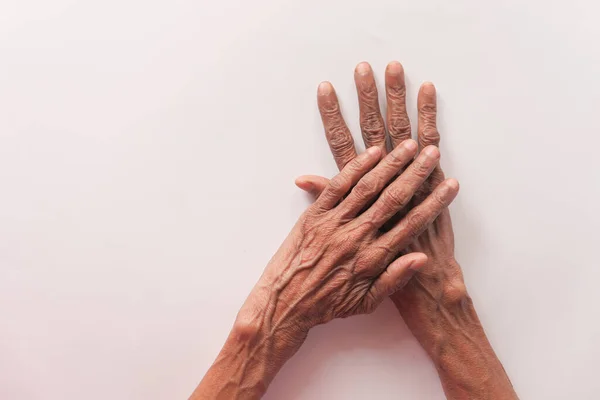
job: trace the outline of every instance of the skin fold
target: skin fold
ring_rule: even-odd
[[[404,287],[390,296],[409,328],[436,365],[447,399],[518,399],[508,377],[487,339],[466,289],[461,269],[454,255],[454,236],[449,212],[446,207],[431,225],[406,248],[405,252],[418,252],[427,255],[427,262]],[[406,108],[406,90],[403,66],[398,62],[389,63],[385,72],[385,84],[387,112],[385,123],[378,102],[378,94],[372,69],[368,63],[363,62],[356,67],[354,77],[358,95],[361,133],[366,146],[375,146],[385,153],[411,138],[411,127]],[[329,82],[322,82],[318,89],[318,104],[330,149],[339,168],[343,168],[357,156],[352,136],[342,116],[335,90]],[[417,137],[420,148],[439,145],[440,136],[436,124],[437,107],[436,102],[436,90],[433,84],[426,82],[420,87],[417,103],[418,112]],[[391,226],[411,209],[421,204],[444,179],[444,174],[438,163],[428,178],[415,194],[410,203],[391,220]],[[305,176],[297,179],[297,186],[319,197],[328,181],[325,177]]]
[[[239,312],[231,332],[221,352],[191,397],[195,399],[255,399],[261,397],[278,371],[303,343],[310,329],[333,319],[372,312],[382,301],[407,283],[416,271],[427,264],[427,257],[424,253],[403,251],[429,226],[457,195],[458,183],[454,178],[443,181],[424,199],[398,219],[395,215],[410,204],[411,200],[438,164],[440,155],[436,146],[427,146],[417,156],[418,144],[412,140],[406,140],[389,153],[376,145],[346,163],[339,174],[325,184],[317,200],[302,214],[290,233],[269,263]],[[382,229],[394,217],[394,226]]]

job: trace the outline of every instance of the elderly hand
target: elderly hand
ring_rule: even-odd
[[[454,238],[449,211],[445,208],[428,229],[408,246],[406,250],[421,252],[427,255],[428,261],[426,265],[404,289],[396,292],[392,297],[408,326],[422,343],[428,340],[432,309],[439,306],[450,307],[468,300],[460,268],[454,257]],[[403,66],[397,62],[388,63],[385,74],[385,85],[387,108],[387,131],[378,101],[378,93],[372,69],[368,63],[363,62],[356,67],[354,76],[359,102],[361,132],[366,146],[378,146],[386,153],[388,141],[393,148],[403,141],[411,138],[411,128],[406,105],[406,90]],[[335,91],[329,82],[319,84],[318,103],[328,142],[338,167],[342,168],[356,156],[353,138],[342,116]],[[417,103],[418,115],[417,135],[419,147],[438,146],[440,137],[436,123],[436,88],[430,83],[424,83],[419,90]],[[401,211],[389,225],[393,225],[410,208],[420,204],[445,177],[438,163],[406,209]],[[297,182],[298,186],[318,196],[328,182],[327,178],[311,176]]]
[[[398,254],[432,223],[454,198],[458,191],[458,181],[450,179],[440,183],[427,198],[409,212],[391,229],[384,232],[380,228],[409,203],[414,195],[438,164],[439,152],[435,146],[426,147],[413,162],[418,146],[414,140],[406,140],[381,160],[382,150],[378,147],[373,147],[346,164],[342,171],[327,184],[319,197],[300,218],[285,241],[270,262],[239,313],[228,342],[198,389],[197,393],[218,393],[224,398],[240,396],[239,390],[251,388],[246,397],[253,398],[263,392],[277,371],[302,343],[310,328],[336,318],[371,312],[388,296],[403,286],[416,270],[426,264],[427,258],[423,253],[411,253],[398,258]],[[228,379],[221,383],[224,373]]]
[[[461,269],[454,256],[454,236],[448,208],[443,210],[433,223],[417,238],[407,246],[406,251],[421,252],[427,256],[427,263],[402,289],[395,292],[391,297],[407,325],[436,365],[448,399],[476,398],[511,399],[517,398],[507,375],[489,343],[466,290]],[[399,62],[388,63],[385,73],[385,84],[387,108],[387,130],[379,108],[377,88],[370,65],[363,62],[356,67],[354,76],[358,95],[362,136],[367,146],[377,146],[385,153],[387,138],[392,148],[411,137],[411,127],[405,105],[406,91],[403,68]],[[324,82],[318,88],[318,103],[328,141],[337,165],[342,168],[356,156],[354,142],[341,114],[337,97],[330,83]],[[436,88],[430,83],[424,83],[420,88],[417,101],[418,116],[417,133],[420,147],[438,146],[440,137],[436,122]],[[394,223],[410,209],[421,203],[445,177],[438,164],[429,177],[419,189],[406,209],[399,212],[385,228],[394,229]],[[298,186],[318,196],[329,181],[325,178],[312,176],[297,182]]]
[[[401,250],[413,241],[452,201],[458,190],[458,183],[451,179],[440,184],[423,202],[413,209],[389,231],[384,232],[379,229],[400,210],[405,207],[439,162],[439,150],[434,146],[426,147],[413,163],[418,144],[408,139],[391,152],[377,166],[382,150],[375,146],[348,163],[339,175],[331,180],[317,201],[302,215],[284,243],[269,264],[249,300],[249,304],[243,311],[245,324],[254,324],[274,333],[278,330],[291,328],[305,332],[312,327],[335,318],[370,312],[388,296],[403,286],[414,271],[426,263],[424,254],[409,254],[395,260]],[[396,173],[410,165],[395,181]]]

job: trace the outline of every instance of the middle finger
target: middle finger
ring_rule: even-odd
[[[367,62],[361,62],[356,67],[354,76],[359,102],[360,125],[363,138],[366,148],[376,146],[381,148],[384,154],[386,154],[386,132],[383,118],[380,109],[378,99],[378,93],[372,68]]]
[[[398,61],[393,61],[387,65],[385,75],[385,79],[387,106],[387,125],[391,142],[393,148],[403,141],[411,138],[411,126],[406,107],[406,90],[403,66]]]

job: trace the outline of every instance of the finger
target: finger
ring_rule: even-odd
[[[319,85],[317,97],[318,106],[324,127],[327,140],[339,170],[342,170],[347,163],[356,157],[356,152],[352,136],[345,122],[341,113],[337,96],[333,87],[330,82],[323,82]]]
[[[295,180],[295,184],[301,189],[311,194],[316,198],[321,194],[329,182],[329,179],[320,176],[312,175],[305,175],[299,177]]]
[[[459,187],[458,181],[454,179],[447,179],[438,186],[421,204],[414,208],[393,228],[379,238],[381,245],[389,249],[392,255],[406,247],[423,232],[454,199],[458,193]]]
[[[410,121],[407,113],[406,104],[406,90],[403,66],[398,61],[393,61],[387,65],[385,76],[387,108],[387,124],[392,146],[395,147],[404,140],[411,138],[411,130]]]
[[[355,158],[346,165],[342,171],[331,180],[315,203],[316,206],[323,210],[328,210],[334,207],[366,173],[377,164],[381,156],[381,149],[377,147],[371,147],[365,152]]]
[[[378,199],[360,218],[364,218],[379,228],[383,225],[393,216],[407,205],[417,190],[425,181],[438,163],[440,156],[439,150],[434,146],[429,146],[422,151],[414,162],[392,183],[384,190]]]
[[[439,162],[426,181],[417,191],[414,196],[414,200],[412,204],[420,204],[433,190],[437,186],[445,180],[445,176],[441,168]]]
[[[344,216],[353,218],[373,200],[397,174],[401,170],[413,160],[418,148],[417,143],[413,140],[407,140],[394,149],[374,168],[365,175],[356,185],[348,196],[343,202],[344,212]]]
[[[423,148],[430,145],[439,146],[440,136],[437,128],[437,124],[436,120],[437,116],[436,93],[435,86],[430,82],[425,82],[421,87],[419,91],[417,103],[418,107],[418,137],[419,145]]]
[[[426,255],[422,253],[410,253],[397,259],[386,268],[372,285],[370,291],[375,301],[380,301],[404,287],[406,284],[418,270],[425,266],[428,260]]]
[[[437,111],[436,90],[434,85],[430,82],[425,82],[420,88],[418,96],[418,140],[421,148],[425,147],[429,145],[439,146],[440,138],[439,132],[437,128]],[[430,194],[432,190],[444,180],[444,174],[439,165],[438,165],[431,175],[427,182],[421,187],[415,197],[418,202],[422,201],[426,196]]]
[[[354,76],[359,102],[360,124],[363,139],[366,147],[379,146],[385,154],[386,150],[385,127],[382,115],[381,114],[378,99],[378,93],[372,69],[370,65],[366,62],[362,62],[357,65]]]

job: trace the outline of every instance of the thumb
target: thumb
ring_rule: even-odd
[[[422,253],[409,253],[397,259],[389,265],[386,269],[377,279],[371,288],[373,298],[382,300],[404,287],[405,285],[419,269],[425,266],[428,260],[426,255]]]
[[[311,175],[305,175],[297,178],[295,184],[301,189],[317,197],[321,194],[329,182],[329,179],[321,176]]]

